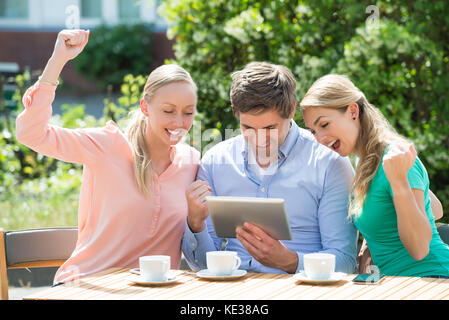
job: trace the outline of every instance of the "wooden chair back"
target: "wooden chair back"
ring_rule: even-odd
[[[78,234],[77,228],[45,228],[41,229],[35,229],[12,231],[5,231],[0,228],[0,300],[8,300],[8,285],[7,270],[17,268],[57,267],[62,265],[71,255],[76,245]]]

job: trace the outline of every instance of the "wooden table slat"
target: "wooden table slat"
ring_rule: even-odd
[[[31,299],[56,299],[60,300],[65,299],[66,295],[71,295],[73,291],[66,290],[70,286],[74,287],[77,283],[71,282],[72,283],[65,284],[50,288],[36,294],[36,296],[30,296]],[[110,268],[112,269],[105,270],[92,276],[88,276],[83,279],[83,281],[93,281],[90,279],[97,278],[103,278],[110,279],[111,275],[121,270],[117,268]],[[25,299],[29,299],[27,296]]]
[[[406,288],[402,288],[393,292],[393,291],[378,298],[392,300],[402,300],[409,299],[411,298],[409,297],[414,295],[416,291],[421,290],[425,290],[432,287],[432,285],[435,281],[437,279],[425,278],[418,278],[412,283],[408,284]]]
[[[399,278],[384,278],[381,283],[374,285],[354,284],[352,281],[340,291],[334,293],[330,291],[320,298],[323,299],[328,299],[332,300],[341,299],[366,299],[363,295],[369,295],[370,292],[378,290],[381,292],[390,288],[392,288],[405,279]]]
[[[101,300],[106,300],[121,299],[125,296],[131,294],[135,294],[145,289],[135,286],[129,286],[129,279],[135,275],[129,272],[129,270],[124,269],[116,277],[115,281],[110,281],[102,286],[102,284],[98,282],[94,282],[94,288],[89,288],[89,291],[97,290],[95,292],[91,292],[89,295],[85,294],[86,298],[90,298]]]
[[[175,300],[178,299],[182,299],[182,296],[188,295],[193,291],[197,290],[201,285],[197,283],[192,281],[196,276],[189,274],[183,273],[179,275],[179,282],[169,286],[153,287],[144,287],[147,291],[141,295],[129,297],[132,299],[156,299],[160,300],[171,299]],[[181,298],[177,297],[181,295]]]
[[[395,277],[390,279],[383,279],[379,284],[371,285],[365,285],[369,288],[360,295],[354,294],[353,298],[359,300],[383,299],[387,295],[391,294],[406,287],[412,283],[419,278],[399,277]],[[389,280],[388,282],[385,280]]]
[[[261,296],[261,299],[274,299],[278,300],[299,299],[303,299],[304,295],[306,295],[308,291],[313,290],[314,286],[309,284],[299,283],[294,279],[290,278],[288,284],[284,285],[284,287],[274,292],[272,291],[265,295]],[[263,285],[263,283],[260,284]]]
[[[430,299],[435,300],[449,300],[449,288],[445,288],[447,289],[443,289],[440,293],[435,296],[434,296]]]
[[[56,287],[58,288],[58,292],[56,292],[49,297],[51,299],[55,298],[62,299],[80,299],[79,297],[83,297],[82,299],[89,299],[92,294],[98,294],[98,292],[94,290],[97,286],[96,283],[99,283],[102,289],[109,283],[119,280],[122,273],[122,269],[114,268],[110,273],[95,275],[83,278],[76,282],[68,282]],[[64,294],[61,294],[60,291],[64,291]]]
[[[409,295],[405,298],[409,300],[420,299],[419,297],[425,292],[432,289],[433,287],[438,286],[442,282],[437,279],[430,279],[429,284],[425,286],[423,286],[419,288]]]
[[[449,280],[445,279],[437,279],[438,285],[428,289],[420,294],[419,296],[414,298],[416,300],[425,300],[434,299],[434,298],[439,296],[443,293],[446,292],[449,288]]]
[[[295,295],[287,296],[286,295],[285,299],[296,299],[313,300],[320,299],[324,295],[330,291],[334,292],[338,292],[339,290],[343,290],[347,285],[352,285],[351,281],[354,277],[354,275],[348,275],[341,281],[334,284],[320,286],[307,284],[299,284],[297,288],[301,288],[301,286],[308,286],[308,290],[294,290],[292,293]]]
[[[154,287],[154,293],[148,296],[148,298],[153,299],[184,299],[184,297],[189,295],[193,292],[196,292],[195,296],[201,295],[201,290],[208,292],[208,291],[212,292],[216,289],[212,288],[217,285],[216,282],[210,282],[199,280],[201,281],[196,281],[196,274],[189,274],[187,279],[186,275],[182,278],[184,283],[180,283],[175,285],[169,290],[165,287]]]
[[[194,299],[199,300],[209,299],[213,295],[213,299],[220,300],[220,294],[223,294],[224,291],[235,293],[239,291],[239,288],[242,289],[251,282],[247,282],[253,277],[247,274],[245,278],[237,280],[229,281],[214,281],[199,279],[195,280],[203,285],[196,287]],[[176,297],[182,299],[182,295],[179,295]],[[238,296],[242,297],[242,295],[238,292]]]
[[[124,299],[131,300],[143,300],[152,298],[153,299],[160,299],[160,296],[169,291],[175,294],[180,290],[188,290],[192,287],[185,285],[190,281],[192,277],[188,272],[182,271],[177,271],[176,274],[178,281],[168,286],[160,287],[149,287],[139,286],[143,289],[140,293],[131,295],[127,295]],[[129,283],[130,286],[134,284]]]
[[[269,276],[257,274],[251,274],[247,280],[243,279],[243,282],[236,282],[235,285],[230,288],[232,290],[224,290],[216,294],[217,299],[232,299],[235,295],[235,293],[242,297],[246,297],[249,299],[258,299],[262,296],[272,292],[273,288],[281,288],[289,283],[290,279],[281,274],[273,274]]]
[[[113,268],[81,279],[77,282],[68,283],[33,294],[23,299],[87,299],[102,300],[106,299],[161,300],[242,300],[262,300],[279,299],[285,300],[342,299],[361,299],[365,300],[378,299],[442,299],[449,300],[449,280],[412,277],[386,277],[377,285],[358,285],[353,283],[354,274],[347,275],[342,281],[328,285],[315,285],[297,282],[290,274],[272,274],[248,273],[243,278],[231,281],[210,281],[196,277],[195,271],[173,270],[176,274],[178,281],[172,284],[160,286],[141,286],[131,282],[133,275],[128,269],[120,268]]]

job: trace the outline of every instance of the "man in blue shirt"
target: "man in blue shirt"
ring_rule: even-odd
[[[240,268],[252,272],[277,273],[296,273],[303,269],[303,254],[316,252],[331,253],[336,256],[336,271],[354,273],[356,266],[356,229],[348,219],[348,198],[354,172],[348,159],[340,157],[336,152],[319,144],[307,130],[299,128],[293,120],[296,104],[296,82],[290,70],[282,66],[261,62],[254,62],[234,74],[230,92],[233,111],[239,120],[242,134],[217,144],[205,153],[201,161],[196,181],[186,192],[189,208],[185,232],[182,243],[182,249],[188,263],[193,270],[206,269],[206,252],[218,250],[237,251],[242,261]],[[256,225],[247,223],[237,229],[237,238],[223,239],[217,237],[210,219],[205,198],[210,194],[216,196],[231,196],[277,198],[284,198],[293,240],[281,241],[272,238]]]

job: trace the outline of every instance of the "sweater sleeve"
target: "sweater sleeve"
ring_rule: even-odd
[[[119,131],[118,127],[110,120],[104,128],[76,129],[68,129],[49,124],[50,119],[52,115],[52,105],[55,95],[56,86],[41,83],[37,82],[25,92],[23,97],[24,111],[16,118],[16,137],[19,142],[39,153],[62,161],[74,163],[91,165],[98,162],[114,144],[114,140]]]

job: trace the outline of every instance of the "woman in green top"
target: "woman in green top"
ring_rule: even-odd
[[[442,214],[442,209],[438,207],[439,201],[430,190],[428,175],[412,144],[394,130],[379,110],[368,102],[363,93],[345,76],[331,74],[318,79],[308,91],[300,105],[306,125],[318,142],[345,156],[355,154],[359,159],[353,184],[353,190],[349,207],[349,216],[365,239],[374,263],[382,274],[398,276],[441,277],[449,277],[449,248],[441,239],[436,228],[434,213],[439,218]]]

